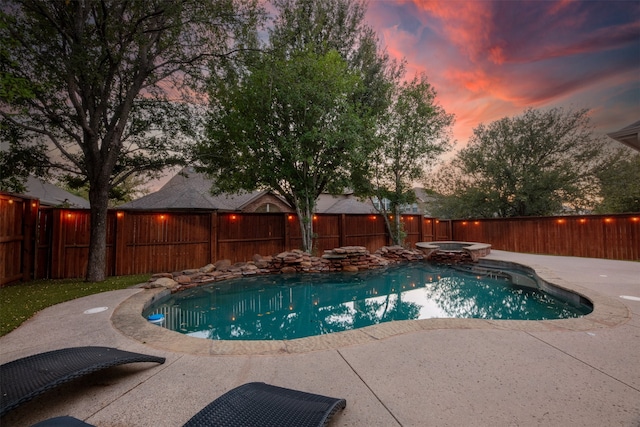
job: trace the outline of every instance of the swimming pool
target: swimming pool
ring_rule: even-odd
[[[217,340],[273,340],[292,339],[356,329],[391,321],[434,318],[462,318],[536,320],[572,318],[588,314],[593,308],[584,298],[561,298],[539,289],[544,287],[532,271],[482,264],[464,268],[443,267],[420,262],[356,273],[330,273],[263,276],[219,282],[175,294],[156,302],[144,311],[144,317],[155,314],[165,315],[162,327],[192,336]]]

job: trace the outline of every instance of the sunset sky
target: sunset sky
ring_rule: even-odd
[[[615,131],[640,119],[640,0],[618,1],[539,1],[370,0],[366,21],[377,31],[381,42],[391,56],[406,59],[409,78],[416,73],[425,72],[438,93],[438,100],[447,112],[456,114],[454,135],[457,141],[456,149],[463,148],[476,125],[519,114],[527,107],[544,108],[559,106],[569,108],[590,108],[593,123],[598,131],[605,133]]]

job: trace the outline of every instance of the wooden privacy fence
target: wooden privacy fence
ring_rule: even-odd
[[[22,280],[26,281],[31,279],[31,274],[35,267],[34,247],[38,232],[36,221],[39,205],[39,200],[16,197],[6,194],[0,194],[0,286],[15,281]]]
[[[127,211],[112,210],[108,212],[107,235],[106,276],[176,271],[203,266],[215,260],[226,259],[236,262],[251,260],[254,254],[271,255],[284,251],[300,248],[302,240],[297,217],[286,213],[249,213],[204,211],[170,212]],[[467,220],[440,220],[405,214],[402,219],[407,234],[406,245],[413,248],[417,241],[449,240],[488,242],[495,249],[529,253],[631,260],[640,260],[640,214],[604,215]],[[87,266],[90,231],[89,211],[41,207],[37,201],[0,193],[0,285],[37,278],[84,278]],[[378,215],[340,214],[314,215],[315,249],[317,254],[341,246],[364,246],[372,252],[389,243],[382,217]]]
[[[106,276],[176,271],[200,267],[220,259],[228,259],[234,262],[251,260],[255,254],[272,255],[285,251],[300,248],[302,240],[297,217],[287,213],[250,213],[201,211],[179,212],[150,212],[113,210],[108,213],[107,225]],[[8,210],[3,203],[0,218],[1,284],[34,278],[78,278],[86,276],[90,233],[90,214],[88,210],[53,208],[34,208],[24,211],[29,201],[22,203],[16,198]],[[389,243],[382,217],[378,215],[323,215],[314,215],[315,251],[320,254],[325,250],[340,246],[355,245],[364,246],[372,252]],[[402,217],[407,233],[407,243],[412,246],[418,241],[434,239],[435,220],[417,215],[407,215]]]
[[[452,239],[460,241],[473,241],[490,243],[494,249],[528,253],[640,261],[640,213],[630,214],[541,217],[504,218],[473,220],[451,220]]]

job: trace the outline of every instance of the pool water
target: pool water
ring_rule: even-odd
[[[462,318],[540,320],[578,317],[589,313],[592,308],[573,305],[529,286],[515,285],[503,277],[486,277],[448,267],[441,267],[425,263],[411,263],[384,269],[355,273],[332,273],[258,276],[215,283],[177,293],[152,305],[142,315],[162,314],[166,317],[162,327],[193,336],[217,340],[271,340],[292,339],[355,329],[391,321],[434,318]]]

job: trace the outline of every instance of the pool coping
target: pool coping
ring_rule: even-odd
[[[627,322],[632,317],[626,305],[616,299],[567,281],[561,278],[551,270],[545,267],[533,264],[521,264],[511,261],[503,260],[510,263],[522,265],[533,269],[540,278],[555,287],[573,292],[586,298],[593,304],[593,310],[590,314],[578,318],[536,321],[532,320],[501,320],[438,318],[386,322],[358,329],[310,337],[288,340],[257,341],[243,340],[213,340],[193,337],[169,330],[149,322],[142,316],[143,310],[155,301],[167,295],[169,291],[164,289],[154,289],[142,290],[131,296],[114,309],[111,319],[113,327],[127,337],[154,348],[175,352],[199,355],[260,355],[295,354],[334,349],[381,340],[398,335],[428,330],[455,329],[485,329],[508,330],[531,332],[554,331],[587,331],[618,326]]]

